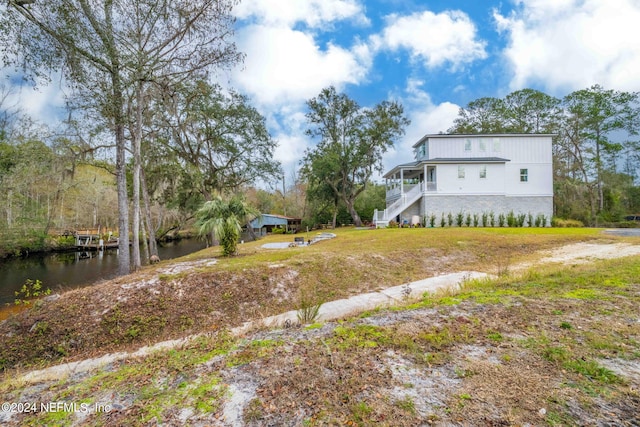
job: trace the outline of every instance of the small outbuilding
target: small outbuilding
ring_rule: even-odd
[[[268,214],[262,214],[261,216],[255,219],[250,222],[252,228],[255,234],[261,236],[273,232],[273,228],[281,228],[288,232],[297,233],[301,227],[301,218],[293,218],[280,215]]]

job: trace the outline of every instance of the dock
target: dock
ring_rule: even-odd
[[[117,233],[117,229],[113,231],[106,227],[99,226],[96,228],[72,229],[67,228],[63,229],[50,229],[49,234],[51,235],[67,237],[73,237],[75,240],[75,248],[79,251],[101,251],[107,249],[117,249],[119,245],[119,239],[113,235]]]
[[[78,233],[75,235],[76,239],[76,248],[79,250],[103,250],[108,249],[117,248],[119,244],[118,238],[113,238],[110,236],[106,241],[98,234],[82,234]]]

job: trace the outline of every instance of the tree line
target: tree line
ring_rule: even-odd
[[[476,134],[481,133],[553,133],[554,215],[559,217],[580,220],[590,225],[621,220],[626,213],[640,213],[640,188],[637,181],[640,170],[640,144],[638,137],[640,126],[640,114],[639,93],[605,89],[597,84],[588,88],[575,91],[560,99],[532,89],[514,91],[503,98],[485,97],[473,101],[461,109],[448,133]]]
[[[264,120],[244,96],[201,81],[196,81],[153,100],[157,108],[148,110],[146,119],[152,132],[142,137],[141,180],[144,209],[142,235],[156,237],[190,221],[206,201],[213,201],[205,211],[219,215],[240,202],[231,196],[239,194],[255,209],[247,212],[267,212],[302,218],[305,226],[312,227],[321,224],[356,224],[363,218],[372,218],[373,210],[385,205],[385,188],[369,180],[375,170],[381,171],[382,155],[402,133],[407,123],[400,104],[386,102],[366,110],[331,86],[308,102],[308,136],[317,140],[301,160],[299,172],[285,178],[276,162],[270,157],[276,145],[267,132]],[[637,94],[611,91],[594,86],[560,100],[530,89],[513,92],[504,98],[482,98],[461,109],[449,133],[553,133],[555,212],[557,217],[577,219],[589,224],[619,221],[626,214],[640,210],[640,191],[635,182],[639,164],[636,136]],[[85,141],[71,120],[66,135],[52,135],[44,142],[33,135],[47,135],[15,111],[0,107],[4,118],[0,132],[0,183],[6,191],[1,194],[4,211],[0,228],[20,230],[79,224],[78,218],[108,226],[117,222],[117,211],[97,207],[114,205],[118,195],[114,190],[116,164],[93,157],[100,145]],[[130,156],[126,166],[127,197],[134,197],[131,177],[134,169],[134,157]],[[203,218],[200,224],[223,235],[222,228],[213,225],[212,218]],[[270,190],[253,186],[257,178],[272,184]],[[221,195],[232,203],[223,209]],[[607,100],[618,107],[607,107]]]

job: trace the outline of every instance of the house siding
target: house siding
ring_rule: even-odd
[[[552,158],[552,151],[550,141],[552,136],[544,135],[522,135],[518,136],[499,136],[495,137],[465,136],[441,138],[435,137],[429,138],[429,158],[467,158],[495,156],[510,159],[525,159],[530,163],[543,163],[550,162]],[[465,148],[466,140],[471,140],[471,150],[466,152]],[[499,139],[499,149],[495,150],[494,139]],[[486,148],[485,152],[480,150],[481,142],[484,142]]]
[[[414,203],[404,210],[400,216],[400,223],[411,223],[412,217],[415,216],[423,217],[422,210],[423,209],[422,202],[423,198]]]
[[[469,193],[478,194],[505,194],[505,164],[474,164],[441,164],[436,166],[436,170],[437,192],[444,194],[465,194]],[[464,167],[465,173],[465,178],[458,178],[458,166]],[[486,178],[482,179],[479,177],[481,167],[485,166],[487,171]]]

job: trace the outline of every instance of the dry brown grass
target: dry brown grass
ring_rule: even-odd
[[[123,279],[61,296],[62,305],[48,304],[12,319],[37,344],[39,332],[63,341],[62,331],[74,331],[70,316],[87,330],[96,343],[66,357],[70,359],[198,331],[213,332],[180,348],[115,364],[87,376],[80,375],[33,384],[11,381],[11,372],[0,385],[0,401],[32,399],[117,402],[119,409],[108,414],[89,414],[86,425],[304,425],[399,426],[432,425],[506,426],[515,425],[637,425],[640,400],[640,325],[637,321],[640,298],[640,266],[634,258],[537,269],[517,278],[506,275],[495,281],[468,282],[460,293],[445,292],[408,307],[370,313],[354,319],[303,328],[258,331],[238,340],[225,335],[223,327],[273,312],[294,308],[301,288],[338,296],[431,275],[439,271],[474,269],[495,272],[497,262],[508,256],[513,265],[539,258],[535,251],[577,241],[610,241],[593,232],[464,230],[425,230],[341,231],[336,239],[307,248],[267,251],[254,244],[242,246],[240,257],[188,270],[153,281],[166,264]],[[62,425],[50,413],[15,417],[10,425]],[[28,332],[27,327],[35,321],[59,322]],[[210,250],[191,256],[189,262],[205,259],[215,252]],[[109,340],[98,335],[109,335],[105,324],[116,332]],[[79,306],[56,315],[73,301]],[[66,414],[66,422],[78,421],[75,414]],[[142,329],[141,317],[147,320],[149,328]],[[132,337],[132,326],[140,330]],[[190,316],[192,323],[179,316]]]
[[[292,240],[292,236],[271,236],[266,239],[241,245],[238,257],[220,258],[218,248],[206,249],[178,260],[186,267],[175,274],[167,273],[175,263],[162,263],[132,275],[65,293],[57,300],[40,304],[1,323],[0,336],[5,344],[0,349],[0,369],[73,360],[111,351],[126,349],[162,340],[239,325],[246,321],[297,308],[299,292],[312,290],[318,299],[327,301],[420,279],[440,273],[470,269],[494,273],[495,265],[505,259],[521,261],[536,251],[570,242],[603,239],[596,231],[586,230],[504,229],[404,229],[368,230],[337,229],[338,237],[309,247],[274,250],[260,247],[267,242]],[[216,259],[214,266],[197,261]]]

